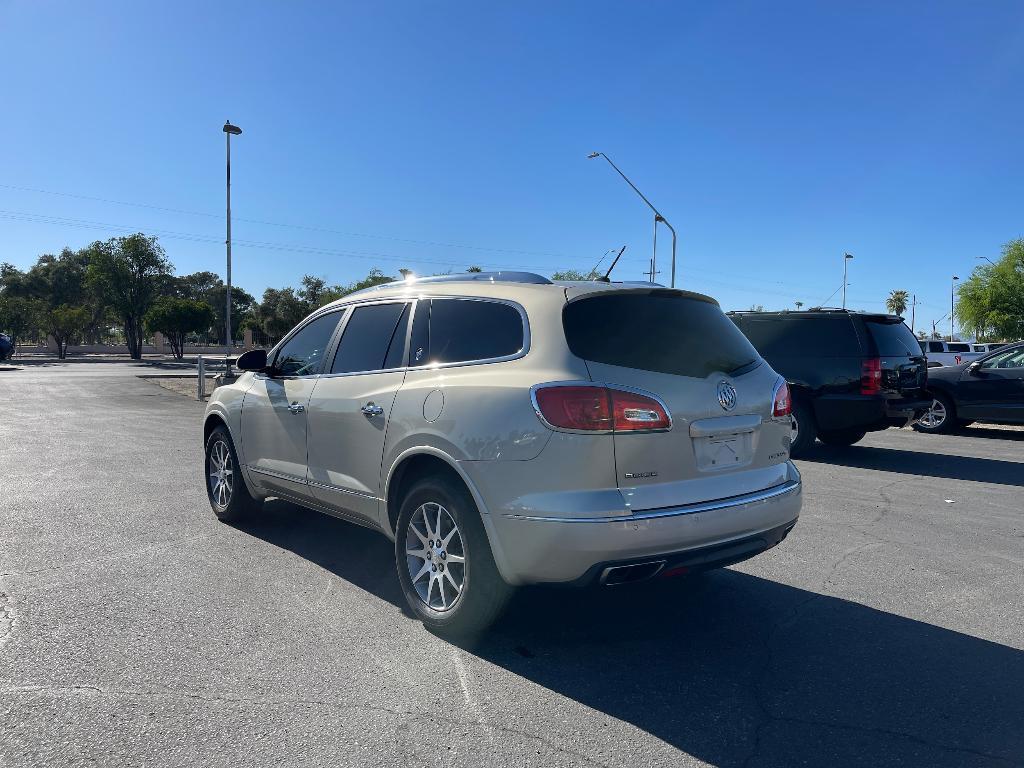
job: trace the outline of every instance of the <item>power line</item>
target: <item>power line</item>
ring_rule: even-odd
[[[261,219],[253,219],[233,216],[233,221],[287,228],[322,233],[384,240],[429,246],[512,254],[546,256],[556,258],[564,258],[563,254],[556,253],[471,245],[400,237],[395,236],[345,231],[299,224],[279,222]],[[120,205],[185,215],[198,216],[222,220],[226,217],[221,214],[118,200],[0,183],[0,188]]]
[[[165,238],[195,242],[219,244],[224,242],[219,238],[195,233],[147,228],[82,219],[0,209],[0,218],[11,220],[95,230],[129,232],[145,231]],[[333,249],[299,244],[241,240],[233,239],[233,245],[275,251],[330,256],[339,256],[370,260],[380,260],[408,264],[412,263],[456,267],[460,264],[460,260],[440,260],[398,256],[382,252]],[[514,264],[494,264],[498,268],[548,271],[550,266]]]

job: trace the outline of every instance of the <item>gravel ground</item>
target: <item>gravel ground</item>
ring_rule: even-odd
[[[599,591],[523,590],[507,616],[487,635],[457,647],[429,633],[403,611],[388,542],[377,533],[275,501],[254,521],[234,528],[214,520],[202,489],[201,404],[139,379],[145,368],[116,363],[47,364],[0,372],[4,416],[0,429],[0,766],[80,765],[329,766],[371,765],[504,766],[1003,766],[1024,764],[1024,521],[1024,430],[976,427],[949,438],[890,430],[845,451],[819,449],[800,465],[806,485],[802,520],[784,544],[754,560],[695,579]]]

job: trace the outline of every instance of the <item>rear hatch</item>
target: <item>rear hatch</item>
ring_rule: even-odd
[[[923,399],[927,380],[927,360],[916,337],[901,319],[893,316],[868,316],[864,318],[869,341],[867,348],[872,357],[864,364],[866,369],[876,364],[881,376],[876,376],[880,394],[891,399]],[[870,361],[874,358],[878,360],[877,364]]]
[[[777,485],[786,480],[790,430],[789,418],[772,418],[774,390],[780,379],[711,298],[687,292],[654,288],[598,290],[570,289],[562,320],[570,350],[586,362],[592,381],[642,390],[662,399],[672,418],[670,430],[657,432],[616,432],[614,436],[617,483],[632,511],[666,508],[741,495]]]

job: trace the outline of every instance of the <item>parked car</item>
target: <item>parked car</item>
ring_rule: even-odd
[[[1002,424],[1024,424],[1024,342],[1005,346],[977,360],[930,371],[928,389],[933,399],[931,406],[915,425],[920,432],[946,433],[977,421]]]
[[[13,356],[15,348],[11,338],[6,334],[0,333],[0,362],[9,359]]]
[[[419,619],[434,629],[455,632],[479,630],[495,617],[516,585],[542,583],[614,585],[735,563],[782,542],[797,520],[801,503],[801,477],[789,459],[790,405],[788,386],[727,319],[715,300],[698,294],[643,285],[584,282],[556,283],[529,273],[478,273],[392,284],[352,294],[313,313],[268,353],[256,349],[239,356],[240,379],[214,391],[204,418],[207,490],[214,513],[223,520],[236,520],[272,495],[379,530],[395,542],[395,559],[404,596]]]
[[[925,360],[915,337],[899,316],[820,308],[794,312],[733,312],[728,314],[770,365],[787,379],[793,399],[793,419],[792,456],[800,456],[812,446],[816,438],[827,445],[848,446],[860,441],[867,432],[908,425],[927,409],[929,401],[924,392],[928,374]]]
[[[929,367],[947,366],[958,365],[978,358],[984,353],[972,350],[972,344],[965,342],[947,342],[939,340],[923,340],[918,343],[922,351],[927,357]]]
[[[1000,343],[978,343],[972,344],[972,351],[974,352],[983,354],[994,351],[1008,345],[1005,341]]]

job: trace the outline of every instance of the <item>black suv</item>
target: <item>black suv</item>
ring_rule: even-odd
[[[793,396],[793,436],[790,453],[796,457],[807,450],[817,438],[828,445],[852,445],[869,432],[907,424],[926,411],[932,400],[925,393],[928,366],[918,341],[899,316],[817,308],[806,311],[756,312],[733,312],[728,315],[774,369],[787,379]]]

